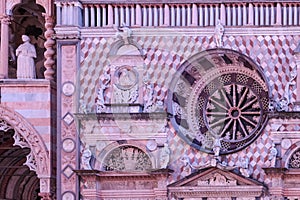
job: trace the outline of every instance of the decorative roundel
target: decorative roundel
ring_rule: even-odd
[[[138,72],[134,69],[131,67],[127,66],[123,66],[116,70],[115,74],[116,82],[115,84],[119,89],[126,90],[133,88],[137,83],[138,81]]]
[[[213,153],[213,148],[217,141],[221,143],[221,154],[231,153],[240,150],[254,141],[261,132],[267,120],[267,113],[269,102],[268,86],[260,70],[252,60],[235,51],[224,49],[211,49],[195,56],[181,66],[172,82],[168,98],[169,99],[168,110],[172,115],[171,121],[172,125],[180,136],[187,142],[194,147],[198,149],[209,153]]]

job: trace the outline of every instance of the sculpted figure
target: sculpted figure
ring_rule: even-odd
[[[90,149],[86,149],[82,152],[81,161],[82,169],[92,169],[91,164],[90,166],[90,161],[92,157],[92,151],[91,153]]]
[[[36,77],[36,73],[34,59],[37,56],[36,53],[35,47],[30,43],[30,38],[26,35],[22,35],[22,40],[24,43],[19,46],[16,50],[17,62],[17,78],[20,79],[35,79]]]
[[[215,32],[214,35],[217,47],[222,47],[223,43],[222,45],[223,40],[224,28],[222,24],[221,25],[221,20],[219,20],[218,19],[217,24],[215,28]]]
[[[269,159],[271,163],[271,167],[275,167],[276,165],[276,157],[278,152],[276,148],[274,143],[273,142],[271,149],[270,150]]]
[[[240,167],[240,172],[243,176],[248,177],[250,177],[249,164],[249,159],[247,158],[241,158],[240,161],[241,162]]]
[[[162,149],[160,157],[160,165],[162,169],[168,168],[167,167],[170,160],[170,153],[171,153],[167,143],[165,143],[163,148]]]

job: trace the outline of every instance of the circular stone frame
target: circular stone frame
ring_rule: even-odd
[[[218,48],[205,51],[194,56],[180,66],[175,77],[172,82],[170,90],[168,94],[168,112],[173,116],[170,120],[172,125],[180,137],[192,146],[202,151],[209,153],[214,153],[213,149],[215,142],[220,140],[221,146],[221,150],[220,154],[226,154],[235,152],[244,148],[253,142],[261,133],[267,121],[267,114],[270,96],[266,78],[263,76],[262,69],[257,66],[251,59],[236,51]]]

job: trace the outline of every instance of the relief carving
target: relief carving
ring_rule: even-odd
[[[214,173],[216,174],[212,174],[214,175],[208,179],[204,180],[200,180],[196,183],[198,183],[198,186],[208,185],[217,186],[232,186],[237,185],[237,181],[235,180],[233,180],[229,179],[222,175],[218,173]]]
[[[103,170],[108,171],[144,171],[148,169],[152,169],[152,164],[150,159],[146,153],[139,149],[135,147],[131,146],[122,146],[113,150],[105,159],[103,165]]]
[[[115,76],[114,91],[115,103],[135,103],[138,97],[138,74],[136,70],[128,68],[129,67],[122,67],[116,71]]]

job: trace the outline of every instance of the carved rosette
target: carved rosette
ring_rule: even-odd
[[[213,153],[214,141],[221,138],[221,154],[235,152],[245,147],[255,140],[262,130],[267,120],[267,115],[269,100],[268,86],[259,69],[254,62],[237,52],[231,50],[221,49],[212,49],[194,56],[188,61],[182,65],[178,72],[178,76],[174,79],[169,97],[170,101],[168,107],[169,112],[174,116],[171,120],[172,124],[181,137],[192,146],[198,149],[209,153]]]
[[[55,33],[53,27],[54,29],[54,20],[52,16],[46,15],[45,16],[45,29],[46,27],[45,35],[46,41],[44,44],[46,50],[44,54],[46,60],[44,63],[46,70],[44,73],[45,79],[49,80],[53,80],[54,78],[53,76],[55,72],[53,69],[55,62],[53,58],[53,57],[55,53],[54,49],[55,41],[52,37],[54,34]]]

